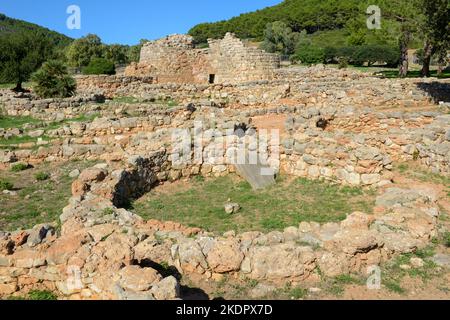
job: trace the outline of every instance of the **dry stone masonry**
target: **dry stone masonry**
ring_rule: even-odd
[[[6,170],[15,163],[67,162],[74,159],[95,160],[101,164],[73,174],[72,195],[61,214],[59,224],[50,223],[12,232],[0,232],[0,297],[19,296],[36,289],[51,290],[68,299],[181,299],[179,277],[167,275],[167,266],[186,276],[195,275],[207,280],[226,274],[281,285],[294,281],[318,281],[321,274],[332,277],[353,272],[365,272],[367,266],[380,265],[400,254],[426,247],[437,234],[441,209],[438,204],[436,190],[424,187],[399,187],[393,183],[393,167],[395,163],[414,161],[433,172],[446,176],[450,175],[450,119],[447,104],[450,99],[442,89],[450,86],[447,80],[382,79],[354,71],[333,69],[322,67],[276,69],[276,59],[244,44],[228,33],[223,40],[210,41],[210,49],[196,50],[188,36],[174,36],[148,43],[143,48],[141,63],[130,67],[126,76],[78,76],[78,96],[70,99],[37,100],[32,94],[18,95],[0,89],[1,111],[10,116],[30,116],[43,122],[24,125],[20,128],[0,129],[0,139],[29,136],[36,138],[37,142],[17,143],[0,149],[0,169]],[[326,180],[332,183],[377,189],[376,207],[373,212],[348,212],[345,221],[323,224],[304,222],[281,231],[266,233],[256,231],[237,234],[233,231],[221,235],[167,221],[146,221],[126,209],[129,202],[148,192],[158,184],[198,176],[214,177],[239,173],[230,159],[236,148],[266,127],[279,129],[280,142],[264,146],[272,163],[277,162],[281,174]],[[173,161],[178,151],[173,144],[173,130],[193,130],[195,122],[202,122],[204,132],[201,147],[202,161],[179,164]],[[227,211],[238,213],[239,204],[228,203]],[[125,98],[134,102],[119,102],[113,98]],[[278,148],[280,158],[270,158]],[[236,134],[236,128],[242,128],[245,135]],[[216,154],[217,147],[223,147],[223,154]],[[167,101],[176,101],[177,106],[169,106]],[[440,110],[435,104],[441,100]]]
[[[125,75],[152,76],[157,83],[197,83],[201,84],[214,83],[236,83],[260,80],[274,79],[275,71],[280,65],[280,61],[277,55],[267,53],[257,48],[251,47],[246,45],[231,33],[227,33],[223,40],[209,40],[209,49],[195,49],[192,36],[183,35],[172,35],[162,39],[146,43],[142,46],[140,64],[133,64],[126,69]]]

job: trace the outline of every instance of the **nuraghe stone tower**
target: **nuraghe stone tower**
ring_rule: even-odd
[[[142,48],[140,62],[129,66],[126,71],[126,75],[133,76],[150,76],[154,78],[154,82],[159,83],[238,83],[261,80],[269,80],[273,78],[275,70],[279,67],[280,61],[278,56],[247,45],[233,34],[227,33],[223,39],[217,40],[208,39],[209,49],[195,49],[192,36],[184,35],[172,35],[162,39],[146,43]]]

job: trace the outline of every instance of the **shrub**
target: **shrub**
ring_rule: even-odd
[[[75,80],[68,74],[67,67],[60,61],[53,60],[45,63],[42,66],[31,78],[34,83],[33,90],[40,98],[63,98],[72,96],[75,92],[76,88]]]
[[[8,190],[12,190],[14,186],[13,185],[13,184],[8,181],[2,180],[0,180],[0,191]]]
[[[370,66],[377,62],[381,63],[385,63],[390,66],[394,66],[398,64],[399,59],[397,50],[391,47],[383,45],[369,45],[365,46],[360,46],[355,52],[353,58],[355,65],[362,65],[366,63]]]
[[[115,66],[113,62],[109,60],[102,58],[93,58],[88,65],[89,66],[84,67],[82,71],[84,75],[89,75],[104,74],[111,75],[115,74]]]
[[[57,300],[57,297],[53,292],[47,291],[34,290],[29,292],[28,297],[29,300]]]
[[[325,50],[322,48],[312,45],[301,45],[297,47],[296,52],[293,56],[292,59],[295,61],[300,62],[304,64],[313,64],[324,63],[325,61]]]
[[[39,172],[35,174],[35,179],[38,181],[44,181],[49,179],[50,178],[50,174],[43,172]]]
[[[11,166],[11,171],[14,172],[18,172],[23,171],[29,168],[29,165],[24,163],[18,163]]]

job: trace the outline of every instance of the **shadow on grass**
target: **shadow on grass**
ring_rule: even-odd
[[[450,102],[450,83],[442,83],[434,81],[435,82],[427,83],[417,83],[418,88],[428,93],[435,103],[442,101],[446,102]]]

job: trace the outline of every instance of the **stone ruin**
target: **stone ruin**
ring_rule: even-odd
[[[293,282],[319,281],[320,274],[330,277],[351,273],[364,273],[367,266],[384,264],[395,256],[427,247],[439,233],[442,210],[435,190],[421,186],[397,186],[393,180],[393,163],[414,161],[436,173],[450,175],[450,114],[435,110],[434,91],[422,89],[448,87],[449,82],[411,79],[381,79],[355,72],[316,67],[299,70],[277,70],[274,79],[227,85],[203,83],[158,84],[158,72],[145,78],[113,76],[78,77],[79,91],[85,95],[63,100],[54,99],[38,100],[0,91],[0,99],[9,115],[31,116],[47,121],[70,119],[80,114],[97,114],[95,120],[69,123],[46,132],[54,141],[39,141],[35,144],[21,144],[10,150],[0,150],[0,163],[5,167],[18,161],[35,164],[76,159],[97,160],[104,162],[83,171],[72,184],[72,195],[60,216],[60,233],[55,232],[57,225],[50,223],[12,232],[0,232],[0,297],[22,294],[34,289],[47,289],[71,299],[181,299],[179,278],[162,275],[161,266],[167,264],[186,276],[197,276],[206,281],[228,275],[281,285]],[[173,222],[146,221],[126,209],[127,202],[143,195],[158,184],[197,176],[216,177],[236,173],[236,167],[210,152],[216,141],[208,140],[203,152],[204,163],[177,165],[172,162],[171,129],[191,129],[195,120],[203,120],[206,130],[218,129],[222,132],[240,125],[257,130],[257,119],[261,117],[281,118],[279,170],[286,175],[326,180],[336,184],[372,188],[378,191],[374,212],[348,212],[345,221],[329,223],[304,222],[283,230],[266,233],[255,231],[238,234],[232,231],[219,235],[196,228],[189,228]],[[137,103],[98,103],[100,89],[107,97],[132,96],[142,101]],[[190,41],[177,40],[172,46],[181,46],[175,51],[196,52]],[[180,106],[168,108],[155,102],[168,97],[180,101]],[[243,137],[232,136],[225,148],[227,154],[233,150]],[[3,136],[21,136],[17,129],[0,131]],[[181,71],[190,80],[194,73]]]
[[[227,33],[223,39],[219,40],[208,39],[209,48],[196,50],[192,36],[185,35],[172,35],[162,39],[145,43],[141,50],[140,63],[129,65],[124,74],[128,76],[145,76],[152,77],[155,83],[195,83],[199,84],[216,83],[239,83],[258,80],[269,80],[274,78],[275,71],[280,65],[280,60],[277,55],[267,53],[257,48],[247,45],[231,33]]]

